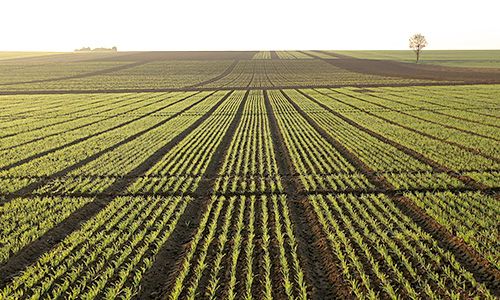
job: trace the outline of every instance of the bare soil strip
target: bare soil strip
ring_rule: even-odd
[[[234,69],[239,62],[239,60],[234,60],[234,62],[229,66],[228,66],[224,72],[217,76],[207,80],[191,85],[185,87],[186,89],[200,87],[211,83],[219,80],[230,74]]]
[[[333,110],[315,99],[311,96],[299,90],[298,91],[303,95],[330,113],[356,128],[368,134],[385,143],[390,145],[421,162],[432,167],[434,172],[441,173],[445,173],[459,180],[471,189],[480,190],[488,189],[487,187],[475,181],[471,178],[467,176],[459,174],[448,168],[416,151],[373,131],[359,124],[345,116]]]
[[[197,196],[188,204],[180,218],[177,225],[166,243],[155,256],[155,260],[152,267],[145,273],[141,282],[141,289],[136,299],[156,299],[167,293],[175,282],[175,277],[184,256],[184,252],[197,229],[199,222],[207,204],[213,186],[217,177],[217,173],[221,167],[222,163],[235,131],[241,119],[243,109],[250,92],[246,92],[239,106],[237,112],[210,160],[205,174],[212,179],[200,182],[196,192],[206,193],[206,197]]]
[[[327,96],[339,102],[343,103],[366,113],[377,118],[387,122],[393,125],[395,125],[418,134],[429,138],[441,142],[457,147],[472,153],[478,155],[496,162],[500,162],[500,159],[484,153],[476,149],[451,141],[441,138],[435,136],[419,130],[413,128],[403,124],[401,124],[387,118],[380,116],[362,108],[356,107],[346,102],[325,94]],[[335,90],[335,92],[341,94],[345,96],[354,98],[360,100],[364,99]]]
[[[44,79],[26,81],[14,82],[4,83],[0,83],[0,86],[6,86],[23,84],[40,83],[58,81],[62,80],[75,79],[84,78],[93,76],[106,74],[123,70],[139,66],[147,63],[150,61],[140,61],[132,63],[118,66],[90,72],[69,76],[60,77]]]
[[[334,262],[335,261],[331,253],[320,246],[324,237],[319,229],[320,228],[316,218],[312,218],[309,214],[313,209],[305,196],[299,197],[298,191],[302,190],[299,185],[298,179],[294,178],[283,182],[285,192],[288,196],[288,202],[293,223],[298,242],[298,253],[302,260],[305,275],[308,286],[312,288],[311,294],[314,299],[326,299],[331,298],[346,299],[350,298],[350,294],[346,288],[347,284],[343,281],[337,268]],[[276,156],[279,170],[279,174],[292,174],[294,169],[290,155],[286,147],[266,90],[264,92],[265,105],[268,114],[274,149]]]
[[[0,288],[7,284],[10,279],[27,266],[33,263],[44,253],[48,251],[59,242],[61,241],[69,234],[80,227],[80,225],[90,219],[109,203],[114,198],[110,197],[98,197],[96,200],[85,205],[63,221],[47,232],[37,240],[28,245],[14,256],[9,259],[4,266],[0,267]],[[125,190],[132,180],[130,175],[139,175],[144,173],[161,159],[169,151],[194,129],[198,126],[205,120],[226,100],[230,93],[228,93],[213,107],[189,127],[153,154],[140,165],[130,172],[128,177],[116,181],[104,191],[104,194],[111,194],[116,195]]]
[[[438,242],[441,247],[453,253],[456,258],[478,281],[484,283],[495,295],[500,295],[499,282],[500,284],[500,271],[479,253],[468,245],[460,238],[452,234],[444,227],[432,218],[412,201],[404,196],[401,195],[397,196],[388,196],[397,205],[399,209],[409,217],[425,231],[432,235]],[[373,177],[373,171],[342,145],[337,149],[339,142],[326,132],[309,116],[288,97],[287,98],[290,102],[301,115],[327,140],[354,166],[361,172],[366,175],[370,182],[383,191],[393,189],[392,185],[383,177]]]

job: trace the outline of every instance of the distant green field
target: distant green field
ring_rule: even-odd
[[[41,56],[56,54],[60,54],[60,52],[28,52],[14,51],[10,52],[0,51],[0,60],[10,59],[23,58]]]
[[[481,67],[500,68],[500,50],[423,50],[421,58],[421,63],[442,65],[446,66],[467,67]],[[330,51],[328,52],[346,55],[358,58],[371,59],[376,59],[393,60],[405,62],[414,62],[415,58],[415,54],[410,50],[359,50],[357,51]]]

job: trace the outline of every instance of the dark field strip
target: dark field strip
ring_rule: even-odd
[[[65,238],[69,234],[79,228],[81,224],[89,220],[106,206],[113,198],[108,197],[97,199],[87,204],[75,212],[69,217],[48,231],[42,236],[24,248],[14,256],[9,259],[5,265],[0,267],[0,288],[6,285],[11,277],[36,261],[39,257]],[[170,150],[188,134],[205,120],[229,97],[230,93],[228,93],[218,101],[216,105],[180,134],[173,139],[158,150],[141,164],[128,174],[136,176],[145,173],[148,169],[156,163]],[[116,194],[125,189],[131,182],[130,176],[116,181],[103,192],[106,194]],[[25,192],[32,191],[38,187],[39,183],[36,183],[25,188]],[[59,175],[61,176],[80,166],[80,162],[77,167],[73,166],[68,170],[61,171]],[[211,94],[195,103],[200,102],[211,95]],[[89,162],[93,160],[98,157],[92,157]],[[182,114],[182,110],[177,114]]]
[[[458,261],[466,267],[468,271],[474,274],[475,278],[483,283],[495,293],[499,294],[498,284],[500,281],[500,271],[480,254],[469,246],[461,239],[451,233],[442,225],[429,216],[426,212],[419,208],[409,199],[404,196],[390,196],[390,198],[398,207],[403,212],[428,233],[432,235],[439,243],[440,246],[454,253]],[[383,177],[373,177],[374,171],[343,145],[333,138],[282,91],[281,92],[299,113],[310,124],[346,158],[354,166],[363,174],[367,177],[370,182],[381,191],[390,190],[394,187]],[[472,179],[466,184],[477,185]]]

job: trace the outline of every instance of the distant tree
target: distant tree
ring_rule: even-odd
[[[418,33],[410,37],[409,42],[409,47],[415,52],[416,56],[416,62],[417,64],[420,58],[420,54],[423,48],[427,46],[427,42],[426,39],[422,34]]]
[[[116,51],[115,52],[117,51],[117,47],[115,45],[113,48],[112,46],[112,51]]]

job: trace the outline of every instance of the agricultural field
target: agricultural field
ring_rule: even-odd
[[[54,52],[26,52],[6,51],[0,51],[0,60],[6,60],[22,58],[35,57],[45,56],[49,55],[58,54],[60,53]]]
[[[474,74],[437,78],[375,75],[342,68],[328,52],[310,51],[255,51],[219,53],[125,53],[74,61],[75,54],[50,55],[54,61],[36,62],[21,59],[0,64],[0,299],[496,299],[500,298],[500,83],[493,73],[483,73],[484,82]],[[345,63],[362,64],[353,57]]]
[[[426,64],[438,65],[454,67],[491,68],[500,68],[500,50],[427,50],[423,52],[421,59],[421,63]],[[412,50],[375,50],[371,51],[363,50],[358,51],[327,51],[328,53],[335,54],[344,55],[352,57],[366,59],[391,60],[414,63],[415,55]]]

